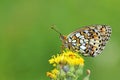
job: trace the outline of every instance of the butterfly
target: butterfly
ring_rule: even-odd
[[[63,47],[67,48],[73,51],[81,53],[83,56],[88,56],[93,57],[101,53],[105,47],[106,45],[106,44],[110,38],[112,30],[110,26],[106,25],[91,25],[87,26],[83,26],[82,28],[78,29],[75,31],[74,31],[68,35],[67,36],[63,35],[53,27],[50,27],[60,34],[60,38],[62,42]]]

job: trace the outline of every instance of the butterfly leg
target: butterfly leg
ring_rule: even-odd
[[[60,52],[62,53],[63,52],[65,48],[63,44],[61,47],[60,45],[60,50],[61,48]]]

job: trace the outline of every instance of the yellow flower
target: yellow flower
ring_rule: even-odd
[[[69,50],[65,51],[62,52],[64,53],[59,54],[58,53],[56,57],[55,54],[49,61],[49,63],[54,65],[54,66],[58,64],[64,64],[75,65],[79,65],[83,66],[84,64],[84,59],[77,53],[73,52]]]
[[[47,76],[51,78],[52,79],[56,79],[56,75],[50,72],[47,72]]]
[[[59,73],[59,72],[56,68],[54,69],[50,72],[47,72],[47,76],[51,78],[52,79],[56,79],[56,78]]]
[[[59,72],[56,68],[51,71],[51,72],[56,75],[60,73]]]

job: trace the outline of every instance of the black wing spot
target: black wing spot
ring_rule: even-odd
[[[99,45],[98,45],[99,47],[101,46]]]

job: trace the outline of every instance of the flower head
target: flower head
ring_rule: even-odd
[[[56,79],[56,78],[59,73],[59,72],[56,68],[54,69],[50,72],[47,72],[47,76],[51,78],[52,79]]]
[[[55,54],[49,61],[49,63],[55,65],[53,66],[60,64],[65,64],[74,65],[78,65],[83,66],[84,64],[84,59],[77,53],[73,52],[69,50],[65,51],[62,52],[64,53],[59,54],[58,53],[56,57]]]

